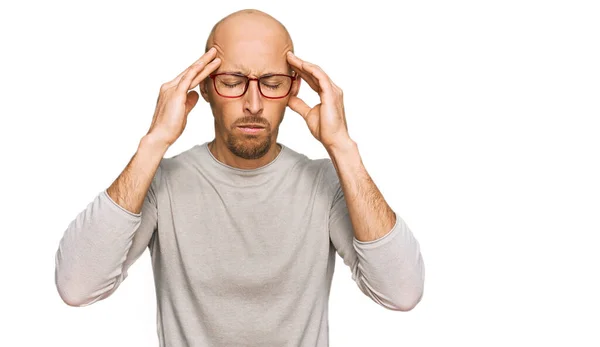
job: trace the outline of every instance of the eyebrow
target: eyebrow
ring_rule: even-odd
[[[249,75],[239,70],[222,70],[215,73],[225,73],[238,75],[243,76],[247,76]],[[263,77],[274,75],[278,75],[282,74],[287,75],[289,74],[286,72],[266,72],[268,73],[264,73],[258,76],[258,78]]]
[[[242,65],[236,64],[229,69],[225,69],[221,70],[219,69],[214,73],[228,73],[242,75],[247,76],[248,74],[249,69],[248,69]],[[288,74],[288,72],[287,71],[281,72],[273,71],[269,71],[258,76],[258,77],[262,77],[277,74]]]

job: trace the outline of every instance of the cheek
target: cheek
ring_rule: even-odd
[[[239,118],[243,116],[243,107],[239,100],[222,100],[214,101],[213,112],[219,123],[223,124],[228,130],[234,122]]]
[[[265,107],[265,115],[273,125],[278,125],[282,121],[287,105],[287,100],[282,100],[277,102],[273,102],[269,107]]]
[[[243,103],[239,100],[226,100],[220,99],[218,103],[219,107],[225,118],[232,118],[239,117],[239,115],[243,114]]]
[[[283,114],[285,111],[287,107],[287,102],[288,104],[289,97],[287,98],[285,98],[278,101],[277,102],[275,105],[277,112],[278,115],[283,116]]]

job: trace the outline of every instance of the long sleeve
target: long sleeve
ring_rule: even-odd
[[[422,297],[424,288],[424,264],[418,242],[402,218],[396,214],[396,223],[388,233],[379,239],[368,242],[361,242],[355,238],[353,229],[343,192],[337,180],[333,179],[334,185],[334,191],[332,204],[330,212],[329,226],[330,238],[334,246],[346,265],[350,268],[353,279],[363,293],[382,306],[391,310],[408,311],[418,304]]]
[[[127,270],[143,253],[148,246],[157,226],[157,210],[155,192],[155,185],[158,175],[154,179],[145,198],[141,212],[136,214],[124,209],[111,199],[106,190],[102,191],[76,217],[68,226],[61,239],[55,255],[55,283],[59,294],[63,301],[71,306],[86,306],[110,296],[127,277]]]

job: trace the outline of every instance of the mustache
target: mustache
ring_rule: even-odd
[[[258,124],[265,126],[265,128],[270,129],[270,123],[265,118],[258,116],[246,116],[237,120],[232,124],[232,128],[234,128],[241,124],[245,124],[249,123]]]

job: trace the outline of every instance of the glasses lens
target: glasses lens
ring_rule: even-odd
[[[288,76],[266,76],[260,79],[260,87],[262,92],[265,96],[274,98],[281,97],[286,95],[290,89],[292,82],[292,78]]]
[[[219,94],[230,97],[236,97],[242,95],[244,91],[246,84],[247,80],[244,76],[228,75],[221,75],[216,77],[215,83],[217,91]]]

